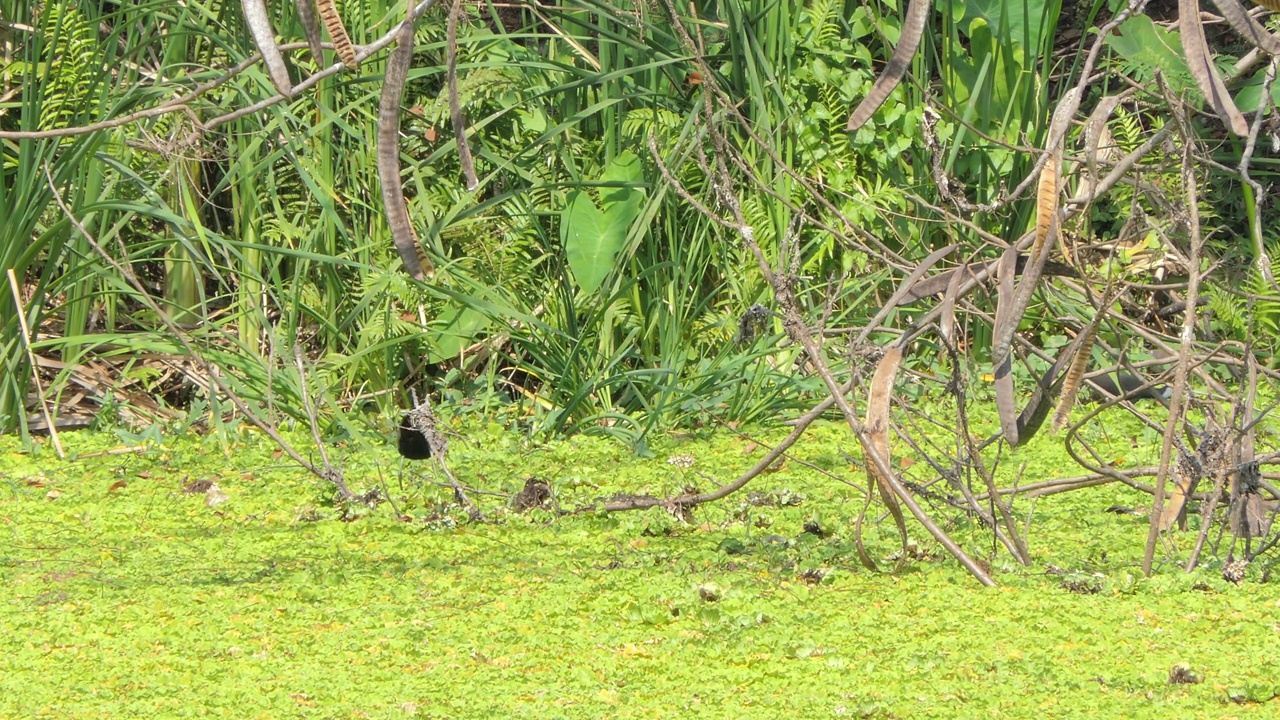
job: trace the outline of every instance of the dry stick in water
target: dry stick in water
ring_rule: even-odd
[[[709,126],[708,131],[716,148],[719,177],[715,185],[720,192],[722,201],[731,211],[737,225],[741,240],[756,259],[758,265],[774,292],[775,298],[784,312],[784,326],[792,340],[800,344],[851,429],[863,445],[866,462],[873,463],[878,475],[885,480],[893,492],[927,531],[983,585],[992,587],[996,584],[987,571],[975,562],[923,509],[897,477],[885,458],[866,439],[867,428],[857,417],[845,396],[843,388],[834,378],[811,329],[806,324],[798,309],[796,299],[791,292],[789,282],[775,273],[755,239],[753,228],[745,222],[738,200],[733,194],[724,161],[729,151],[726,143],[713,126]]]
[[[871,90],[851,114],[846,128],[848,132],[855,132],[871,118],[906,74],[915,53],[918,48],[928,23],[931,7],[931,0],[910,0],[905,20],[901,30],[899,41],[885,69],[875,82]]]
[[[316,6],[321,19],[342,62],[348,69],[355,69],[359,64],[356,50],[335,7],[333,0],[316,0]],[[412,17],[412,5],[409,13]]]
[[[434,268],[427,259],[425,272],[419,260],[418,246],[407,209],[400,172],[398,140],[402,93],[413,57],[414,19],[411,13],[402,24],[397,36],[397,45],[388,58],[379,109],[377,157],[384,209],[395,246],[409,275],[419,281],[424,280],[427,274],[434,274]]]
[[[1226,87],[1213,64],[1200,18],[1199,0],[1179,0],[1179,24],[1181,38],[1188,66],[1200,89],[1219,117],[1235,135],[1243,137],[1249,132],[1246,122],[1234,103]]]
[[[292,96],[293,90],[290,79],[279,48],[276,44],[273,30],[267,14],[265,0],[241,0],[242,11],[253,40],[261,55],[271,80],[281,95],[287,98]]]
[[[59,438],[58,434],[39,375],[39,366],[30,345],[31,332],[27,322],[18,282],[13,268],[7,268],[7,275],[17,316],[22,334],[22,340],[27,356],[42,413],[49,431],[52,442],[60,459],[65,459],[65,453]]]
[[[447,67],[446,78],[451,121],[454,131],[459,159],[468,191],[473,192],[478,188],[478,182],[471,153],[466,136],[466,119],[462,112],[459,99],[457,77],[457,62],[458,58],[457,31],[463,11],[461,0],[454,0],[447,24]]]
[[[752,255],[769,283],[784,314],[784,324],[790,337],[802,346],[850,428],[861,441],[865,428],[846,399],[842,387],[834,378],[810,329],[800,314],[786,279],[777,276],[755,240],[753,229],[745,221],[724,165],[726,158],[741,168],[746,164],[732,154],[711,119],[713,94],[733,113],[733,102],[726,102],[724,94],[708,74],[702,86],[708,134],[715,146],[719,177],[708,178],[720,193],[720,199],[731,210],[739,236]],[[866,460],[875,464],[878,472],[887,480],[894,492],[930,534],[980,582],[988,587],[995,585],[988,572],[976,563],[924,511],[881,456],[871,448]],[[698,60],[700,67],[707,65],[684,27],[671,1],[665,3],[683,48]],[[758,143],[777,164],[785,169],[786,165],[754,133],[744,119],[739,116],[744,131]],[[801,183],[818,198],[822,197],[801,178]],[[744,171],[751,176],[749,167]]]
[[[774,465],[804,434],[809,426],[828,411],[835,403],[834,397],[828,396],[807,413],[796,420],[791,433],[782,441],[772,448],[754,465],[734,480],[706,493],[686,494],[671,498],[659,498],[652,496],[641,496],[610,500],[602,505],[605,512],[637,510],[674,505],[688,507],[721,499],[737,491]],[[843,389],[846,393],[850,388],[847,386]]]

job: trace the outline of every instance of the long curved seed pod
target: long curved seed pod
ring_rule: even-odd
[[[960,267],[958,272],[954,273],[944,295],[941,305],[941,316],[939,322],[939,334],[945,343],[950,346],[954,343],[955,305],[960,293],[960,289],[967,276],[972,276],[969,272],[969,265],[966,263]]]
[[[1115,301],[1121,286],[1117,284],[1108,290],[1101,298],[1098,311],[1090,322],[1082,331],[1070,348],[1072,360],[1064,379],[1051,425],[1051,432],[1059,432],[1066,424],[1085,374],[1102,320],[1106,315],[1106,309]]]
[[[1212,106],[1217,114],[1235,135],[1242,137],[1248,135],[1248,126],[1243,116],[1237,108],[1212,62],[1200,17],[1199,0],[1179,0],[1179,24],[1181,39],[1189,69],[1206,99]]]
[[[901,346],[893,345],[887,349],[876,369],[871,382],[865,423],[868,431],[863,439],[864,452],[873,451],[888,464],[891,458],[889,439],[890,428],[889,415],[893,387],[903,355]],[[905,520],[896,495],[890,482],[879,473],[874,462],[867,458],[865,464],[869,477],[876,482],[882,500],[890,512],[899,531],[905,553],[907,538]]]
[[[879,326],[883,321],[903,300],[937,262],[947,255],[955,251],[960,245],[952,244],[935,251],[920,262],[907,278],[902,281],[895,292],[870,321],[864,325],[864,329],[859,335],[856,342],[861,343],[866,340],[872,331]]]
[[[254,42],[262,57],[270,78],[278,91],[286,97],[291,97],[293,93],[291,82],[280,51],[275,41],[274,32],[267,14],[265,0],[241,0],[242,12]]]
[[[931,0],[910,0],[898,43],[885,69],[877,79],[870,91],[851,114],[846,128],[848,132],[855,132],[876,112],[904,76],[917,49],[927,26],[931,8]]]
[[[1010,447],[1016,447],[1019,440],[1017,424],[1018,412],[1013,378],[1011,372],[1011,357],[1008,352],[1000,362],[995,362],[993,353],[993,374],[998,414],[1003,435]],[[1010,322],[1008,315],[1013,304],[1015,292],[1014,279],[1017,262],[1017,250],[1010,246],[999,261],[996,319],[994,324],[995,328],[1002,328]],[[1017,321],[1013,321],[1013,326],[1016,330]]]
[[[335,7],[333,0],[316,0],[316,7],[321,19],[338,55],[345,66],[354,70],[358,66],[356,50]]]
[[[1065,377],[1058,399],[1051,426],[1051,432],[1055,433],[1061,430],[1067,423],[1091,356],[1099,325],[1096,321],[1103,313],[1099,313],[1095,320],[1086,327],[1082,334],[1082,339],[1074,351],[1071,363]]]
[[[447,64],[446,79],[451,120],[454,130],[460,165],[463,171],[466,187],[469,192],[475,191],[479,183],[475,173],[474,164],[466,136],[466,120],[461,110],[458,92],[457,73],[457,32],[462,14],[462,0],[454,0],[447,24]]]
[[[908,291],[894,304],[901,305],[913,302],[929,296],[944,292],[948,289],[955,275],[961,273],[961,268],[955,268],[921,279],[908,287]],[[1047,259],[1042,274],[1069,277],[1079,277],[1079,272],[1072,266]],[[998,259],[968,264],[963,272],[968,280],[999,261]],[[1020,274],[1024,271],[1029,256],[1020,253],[1017,260],[1016,272]]]
[[[1002,293],[997,320],[993,329],[992,352],[992,364],[997,370],[1005,365],[1012,347],[1012,339],[1038,284],[1058,231],[1058,209],[1059,187],[1058,182],[1063,155],[1062,146],[1070,121],[1079,105],[1077,88],[1072,88],[1063,97],[1055,111],[1049,129],[1046,150],[1051,156],[1041,169],[1037,195],[1037,213],[1035,234],[1026,265],[1011,297]]]
[[[323,66],[324,59],[321,41],[319,23],[314,4],[315,0],[294,0],[300,23],[302,24],[310,52],[317,65]]]
[[[1080,188],[1076,195],[1092,199],[1097,182],[1097,163],[1100,146],[1104,148],[1104,157],[1109,159],[1114,155],[1113,139],[1107,128],[1107,123],[1122,99],[1122,95],[1110,95],[1100,99],[1086,122],[1083,134],[1085,167],[1086,171],[1080,181]],[[1074,263],[1074,259],[1068,254],[1068,261]]]
[[[400,173],[398,137],[402,94],[413,56],[414,29],[413,16],[411,12],[397,33],[397,45],[388,57],[379,110],[378,141],[378,168],[385,211],[392,237],[407,272],[416,280],[424,280],[424,272],[418,258],[417,247],[406,205]],[[433,271],[428,260],[428,271]]]
[[[1051,224],[1057,215],[1059,192],[1059,174],[1063,156],[1063,151],[1059,148],[1052,152],[1051,158],[1042,169],[1038,180],[1037,191],[1037,209],[1035,238],[1029,253],[1029,265],[1044,253]],[[1025,270],[1022,277],[1025,281],[1027,274]]]
[[[1269,31],[1248,14],[1240,3],[1235,0],[1214,0],[1215,5],[1219,8],[1223,16],[1238,33],[1250,41],[1257,47],[1272,55],[1280,55],[1280,39]],[[1275,4],[1280,5],[1280,1]]]
[[[1058,396],[1064,383],[1064,372],[1069,360],[1074,357],[1074,349],[1078,344],[1074,341],[1061,354],[1050,369],[1040,378],[1032,395],[1016,422],[1020,443],[1025,444],[1037,434],[1054,405],[1053,399]]]

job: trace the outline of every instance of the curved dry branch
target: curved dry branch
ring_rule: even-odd
[[[318,65],[322,65],[324,61],[319,22],[313,0],[295,0],[296,9],[307,40],[309,50],[314,60]]]
[[[805,433],[810,425],[828,411],[835,403],[835,398],[828,396],[811,410],[796,420],[791,433],[751,467],[734,480],[706,493],[687,494],[666,498],[659,498],[652,496],[636,496],[612,499],[601,504],[602,509],[609,512],[640,510],[656,507],[689,507],[721,499],[739,490],[775,464]],[[594,504],[587,509],[594,509]]]
[[[460,165],[463,171],[466,187],[469,192],[474,192],[479,184],[475,171],[471,152],[466,138],[466,120],[460,105],[457,78],[457,62],[458,58],[457,31],[463,13],[462,0],[454,0],[447,24],[447,65],[446,80],[451,121],[454,131]]]
[[[898,43],[885,69],[875,82],[871,90],[851,114],[846,128],[847,132],[855,132],[871,118],[903,78],[919,45],[927,26],[931,7],[931,0],[910,0]]]
[[[275,35],[268,16],[265,0],[240,0],[245,21],[253,40],[261,55],[271,80],[282,96],[292,98],[293,88],[281,52],[275,41]]]
[[[414,37],[414,23],[411,15],[401,24],[397,37],[397,45],[388,58],[379,109],[378,140],[377,154],[379,175],[385,212],[394,243],[407,272],[416,280],[422,281],[426,274],[419,260],[417,243],[407,209],[400,172],[398,140],[402,93],[412,61]],[[427,273],[435,270],[427,260]]]

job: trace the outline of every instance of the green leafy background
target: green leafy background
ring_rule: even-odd
[[[1222,582],[1215,566],[1189,575],[1167,564],[1150,580],[1137,571],[1146,518],[1102,512],[1110,504],[1141,505],[1147,498],[1122,487],[1102,487],[1017,504],[1020,518],[1033,517],[1031,569],[991,554],[990,536],[977,527],[949,527],[970,552],[989,559],[1001,587],[984,591],[914,527],[919,548],[895,572],[893,527],[870,529],[870,546],[886,573],[862,571],[852,548],[851,522],[862,504],[861,478],[841,459],[841,427],[823,424],[798,454],[822,469],[849,475],[847,486],[790,462],[738,495],[700,510],[688,526],[660,510],[632,514],[559,517],[541,509],[519,516],[484,497],[491,523],[457,528],[453,516],[436,512],[448,494],[433,484],[399,478],[391,449],[344,456],[351,481],[389,488],[407,522],[388,504],[353,514],[326,502],[323,488],[275,459],[269,446],[249,434],[229,445],[186,439],[105,456],[118,443],[103,433],[64,436],[76,459],[58,465],[48,447],[25,448],[12,438],[0,438],[0,529],[0,717],[644,718],[1274,717],[1280,636],[1273,621],[1280,595],[1255,566],[1241,587]],[[550,480],[563,507],[619,491],[659,493],[702,481],[697,472],[729,478],[764,452],[746,439],[655,440],[655,459],[634,459],[616,443],[585,437],[547,444],[530,444],[497,425],[469,424],[454,445],[453,466],[465,482],[480,475],[515,491],[531,473]],[[1110,427],[1117,462],[1148,462],[1131,448],[1138,429]],[[216,481],[230,499],[215,509],[181,487],[198,479]],[[1062,460],[1048,443],[1038,442],[1020,458],[1034,474]],[[1170,685],[1173,665],[1186,663],[1203,683]],[[801,530],[813,521],[831,533],[825,539]],[[675,455],[695,458],[688,471],[666,461]],[[826,573],[812,586],[802,573]]]

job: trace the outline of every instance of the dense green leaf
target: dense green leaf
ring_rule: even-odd
[[[626,244],[629,229],[639,213],[644,197],[643,190],[634,186],[642,181],[639,159],[629,152],[621,155],[608,165],[601,177],[601,202],[598,207],[588,192],[580,190],[570,194],[568,206],[562,215],[562,240],[569,265],[580,289],[587,294],[595,292],[615,267],[615,259]]]

